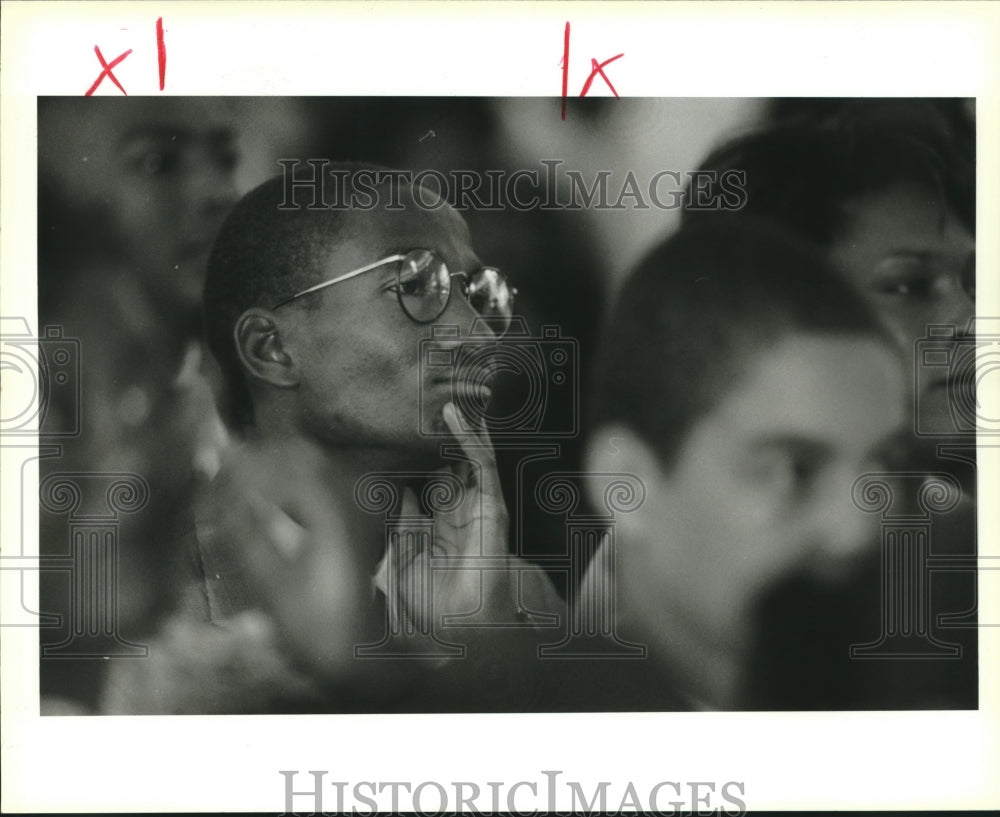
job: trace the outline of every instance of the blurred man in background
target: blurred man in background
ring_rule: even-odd
[[[42,98],[39,102],[39,313],[42,324],[60,326],[63,336],[80,340],[79,406],[74,391],[56,391],[41,431],[42,442],[79,415],[79,435],[50,439],[62,445],[61,455],[42,460],[43,498],[46,477],[67,474],[83,488],[77,515],[108,515],[103,491],[89,492],[90,475],[135,474],[148,485],[148,502],[119,518],[117,555],[97,571],[113,570],[116,584],[87,587],[72,610],[70,584],[84,579],[55,571],[42,572],[41,610],[63,615],[61,628],[43,628],[42,693],[94,703],[104,650],[113,651],[119,638],[138,642],[172,603],[173,574],[181,554],[172,546],[198,474],[215,469],[225,437],[207,381],[200,374],[200,296],[207,256],[218,227],[236,197],[237,141],[240,127],[234,107],[215,99],[134,99]],[[64,555],[72,548],[64,514],[47,511],[43,500],[41,551],[46,556]],[[114,604],[109,622],[80,622],[78,611]],[[108,643],[74,643],[74,632],[90,634],[91,624]],[[68,659],[61,653],[87,653],[81,660]]]
[[[795,642],[799,658],[777,677],[760,680],[760,705],[796,707],[803,675],[827,677],[830,699],[857,708],[972,707],[977,706],[975,436],[976,413],[974,340],[971,321],[975,311],[975,127],[970,107],[963,100],[786,100],[777,104],[773,123],[719,147],[702,164],[706,170],[736,169],[745,174],[746,204],[741,214],[770,220],[816,245],[880,318],[908,362],[910,434],[898,450],[892,469],[913,474],[948,473],[963,489],[957,508],[935,516],[930,555],[966,561],[966,568],[928,573],[926,564],[915,568],[930,587],[928,622],[913,625],[924,634],[901,649],[933,660],[907,660],[885,654],[851,661],[849,646],[878,640],[880,627],[891,627],[882,582],[894,582],[873,554],[849,593],[813,597],[815,615],[800,617],[796,634],[784,628],[786,643],[761,643],[757,653],[783,654]],[[914,494],[897,496],[894,511],[926,514]],[[687,209],[686,225],[720,217],[712,210]],[[920,594],[919,587],[906,579],[905,595]],[[958,653],[946,657],[934,644],[947,644]],[[805,596],[805,592],[788,587],[789,596]],[[934,354],[920,353],[930,343]]]
[[[595,558],[590,570],[615,569],[618,588],[617,632],[627,640],[648,646],[647,660],[595,661],[579,686],[591,709],[735,709],[748,707],[748,679],[767,597],[793,577],[821,585],[838,582],[871,545],[876,522],[851,504],[852,486],[858,477],[877,466],[905,422],[901,362],[869,309],[813,251],[763,224],[722,219],[683,230],[652,251],[625,284],[608,324],[593,390],[593,421],[587,444],[589,472],[630,473],[642,480],[649,502],[617,520],[615,559]],[[821,696],[812,700],[813,709],[827,707]],[[584,587],[609,584],[584,581]]]

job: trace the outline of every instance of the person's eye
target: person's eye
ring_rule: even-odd
[[[239,163],[241,158],[240,151],[233,146],[227,146],[216,150],[214,157],[219,169],[226,171],[231,171],[235,170]]]
[[[933,295],[938,282],[945,273],[922,258],[890,257],[880,264],[876,270],[871,285],[876,293],[892,298],[927,299]]]
[[[775,467],[775,477],[778,482],[786,487],[786,492],[791,496],[798,496],[806,493],[814,480],[818,467],[812,458],[790,453],[779,460]]]
[[[815,481],[819,468],[818,464],[812,457],[793,457],[791,464],[792,478],[796,493],[801,494],[807,493]]]
[[[407,295],[418,296],[424,294],[426,288],[423,279],[417,275],[413,277],[405,279],[399,281],[399,290],[402,294]]]
[[[909,276],[878,281],[875,285],[876,291],[885,295],[898,297],[925,298],[931,294],[933,284],[932,280],[924,276]]]
[[[751,470],[749,476],[754,483],[763,488],[780,501],[789,502],[807,496],[815,483],[819,470],[819,461],[807,452],[782,451],[770,453],[761,458]]]
[[[402,276],[397,280],[386,286],[385,290],[389,292],[398,293],[402,295],[418,297],[427,293],[427,283],[423,276],[414,274],[415,275]]]
[[[176,170],[178,159],[176,152],[168,150],[148,150],[134,157],[130,163],[137,174],[146,177],[154,177],[168,174]]]

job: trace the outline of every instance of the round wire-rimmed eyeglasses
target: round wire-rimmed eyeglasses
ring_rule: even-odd
[[[453,277],[462,277],[461,292],[475,311],[488,320],[488,324],[496,334],[502,334],[510,325],[516,289],[510,287],[504,275],[495,267],[484,266],[472,272],[450,272],[444,260],[436,252],[426,249],[413,249],[405,253],[392,255],[309,287],[273,305],[271,309],[276,309],[307,295],[392,263],[398,264],[395,280],[385,285],[385,290],[394,289],[401,308],[410,319],[418,323],[431,323],[439,317],[449,305]]]

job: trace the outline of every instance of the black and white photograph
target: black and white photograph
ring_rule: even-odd
[[[586,148],[570,159],[545,153],[546,126],[517,142],[521,121],[563,126],[552,99],[39,98],[39,313],[53,385],[39,444],[63,447],[41,462],[41,551],[67,568],[41,572],[43,613],[58,613],[62,627],[41,627],[42,711],[116,714],[977,708],[975,556],[975,105],[970,99],[582,99],[566,107]],[[253,134],[262,181],[241,192],[241,142]],[[614,268],[640,242],[647,248],[631,271]],[[613,228],[633,219],[628,245]]]
[[[59,740],[156,743],[207,787],[198,755],[220,734],[227,780],[254,779],[241,794],[144,799],[130,783],[103,802],[19,791],[16,810],[153,810],[219,807],[339,813],[550,810],[672,813],[790,808],[987,807],[998,792],[980,773],[996,759],[996,534],[989,517],[999,337],[995,261],[997,89],[961,78],[938,87],[830,85],[665,83],[658,94],[635,45],[595,39],[596,8],[545,8],[545,91],[455,79],[455,65],[421,90],[339,68],[305,86],[277,65],[295,54],[292,16],[275,24],[282,57],[258,52],[242,67],[184,65],[194,21],[148,4],[124,4],[126,22],[74,56],[74,83],[38,81],[4,131],[27,128],[37,152],[19,168],[36,195],[4,198],[5,254],[18,244],[20,290],[3,304],[4,698],[32,701],[17,723]],[[883,776],[863,764],[896,747],[942,753],[941,733],[957,722],[964,755],[925,762],[945,780],[935,795],[893,787],[926,767],[901,761]],[[784,792],[766,758],[709,750],[731,730],[737,745],[771,741],[782,756],[797,754],[781,733],[840,749],[803,749],[801,781]],[[424,4],[429,16],[386,40],[395,68],[454,41],[428,34],[450,4]],[[503,772],[491,776],[454,741],[504,734]],[[836,765],[870,770],[865,802],[829,792]],[[707,766],[678,754],[658,772],[653,747],[677,728]],[[380,17],[356,8],[336,38],[380,30]],[[253,61],[266,61],[279,77],[248,92]],[[620,740],[639,766],[598,762]],[[312,25],[335,29],[333,8],[318,3]],[[269,750],[239,767],[258,730]],[[19,755],[14,774],[45,756],[37,748]],[[316,62],[315,39],[303,38],[302,63]],[[209,93],[192,78],[216,70]],[[377,746],[399,742],[383,766]]]

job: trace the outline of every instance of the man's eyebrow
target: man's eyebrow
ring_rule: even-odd
[[[191,128],[183,125],[157,124],[153,123],[140,125],[129,129],[122,134],[119,140],[119,147],[123,148],[131,144],[142,140],[187,142],[199,138],[216,145],[234,142],[237,135],[233,130],[225,127],[215,128],[201,135]]]
[[[960,257],[964,260],[975,255],[975,249],[971,248],[966,252],[955,252],[930,248],[923,249],[903,248],[891,249],[883,255],[886,260],[912,260],[924,263],[932,261],[954,257]]]
[[[752,441],[751,448],[755,450],[780,449],[788,449],[815,459],[820,459],[831,456],[832,448],[828,443],[794,432],[774,432],[762,435]]]
[[[171,140],[176,138],[187,139],[191,133],[188,128],[165,125],[145,124],[131,128],[123,133],[119,140],[119,145],[124,146],[140,140]]]
[[[892,249],[886,253],[884,257],[889,260],[912,260],[924,263],[943,257],[945,254],[938,251],[929,249],[921,250],[917,250],[910,248]]]
[[[236,141],[237,137],[236,133],[233,129],[224,127],[219,127],[205,133],[203,138],[207,141],[217,144],[222,143],[231,143]]]

